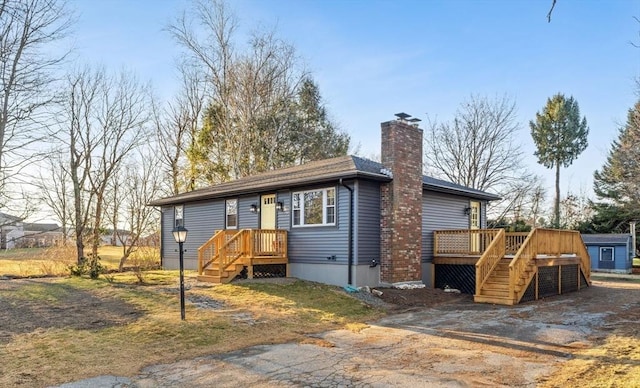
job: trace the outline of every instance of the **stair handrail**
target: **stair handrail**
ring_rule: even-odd
[[[481,290],[491,273],[500,261],[505,256],[505,233],[504,229],[500,229],[480,258],[475,264],[476,272],[476,295],[480,295]]]
[[[529,267],[538,254],[538,240],[539,228],[536,228],[531,231],[514,256],[509,265],[509,289],[510,299],[516,304],[518,303],[526,291],[526,287],[535,274],[531,272],[525,281],[525,287],[524,287],[516,292],[516,285],[526,272],[525,270]]]
[[[225,234],[225,230],[217,230],[211,238],[198,248],[198,272],[201,276],[205,268],[215,261],[215,258],[218,253],[216,247],[220,246],[224,243],[223,238]]]
[[[581,259],[581,269],[589,286],[591,283],[590,275],[591,269],[591,259],[581,234],[577,231],[575,231],[573,236],[574,240],[573,246],[578,250],[575,253],[579,255]]]
[[[218,255],[219,267],[220,271],[224,271],[235,262],[235,261],[244,256],[248,253],[248,247],[246,242],[247,240],[245,236],[252,231],[248,229],[242,229],[237,232],[220,247]]]

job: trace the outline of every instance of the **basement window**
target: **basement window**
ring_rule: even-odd
[[[324,188],[326,189],[311,190],[298,192],[294,192],[292,198],[292,220],[293,226],[312,226],[335,225],[336,217],[336,207],[335,188]]]

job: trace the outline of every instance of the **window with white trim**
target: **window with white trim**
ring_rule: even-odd
[[[225,212],[226,216],[225,219],[226,225],[226,229],[237,229],[238,225],[238,199],[230,199],[225,201]]]
[[[600,261],[614,261],[614,248],[612,247],[601,247],[600,250]]]
[[[335,188],[325,188],[322,189],[294,192],[292,196],[292,220],[293,226],[308,226],[331,225],[335,225],[336,219],[336,207]]]
[[[184,206],[182,205],[176,205],[178,206],[174,206],[174,227],[183,226],[184,226]]]

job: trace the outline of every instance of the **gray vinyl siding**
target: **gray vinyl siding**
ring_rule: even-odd
[[[290,230],[291,224],[291,192],[287,190],[283,190],[276,193],[276,201],[283,202],[284,210],[282,211],[278,211],[276,215],[277,219],[277,228],[279,229]]]
[[[348,236],[349,214],[349,190],[336,184],[310,187],[295,190],[295,192],[300,191],[333,187],[336,189],[337,204],[336,215],[336,226],[319,226],[297,227],[291,226],[288,235],[288,243],[289,261],[292,263],[313,263],[346,264],[348,260]],[[337,257],[335,261],[326,258],[333,256]],[[287,211],[288,216],[291,217],[291,211]]]
[[[178,249],[171,231],[174,226],[174,206],[165,206],[161,208],[162,215],[161,220],[161,239],[162,247],[161,251],[162,257],[162,261],[161,265],[164,267],[168,265],[164,260],[171,259],[178,260],[178,253],[173,251]]]
[[[260,212],[252,213],[250,212],[251,205],[255,205],[259,207],[260,201],[260,196],[247,196],[238,198],[238,229],[256,229],[259,227],[260,217]]]
[[[486,201],[479,201],[465,197],[425,190],[423,193],[422,208],[423,212],[422,227],[423,231],[422,248],[422,262],[431,262],[433,257],[433,231],[438,230],[461,229],[467,229],[470,227],[469,222],[469,216],[465,214],[464,209],[470,205],[470,201],[477,201],[481,203],[481,228],[486,228]]]
[[[356,183],[355,213],[356,223],[354,232],[356,244],[355,248],[356,254],[355,264],[370,264],[375,259],[379,264],[380,260],[380,206],[381,202],[380,191],[380,185],[378,182],[362,181]]]

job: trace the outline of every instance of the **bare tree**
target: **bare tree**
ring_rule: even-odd
[[[65,105],[66,116],[59,137],[69,150],[69,174],[72,182],[74,214],[73,219],[78,261],[82,258],[84,251],[84,240],[87,236],[91,237],[92,254],[96,257],[100,238],[100,228],[103,222],[106,192],[126,156],[130,154],[147,139],[148,133],[146,126],[149,119],[148,89],[129,73],[123,72],[116,76],[109,76],[102,70],[92,70],[88,68],[69,77],[67,96]]]
[[[139,243],[144,236],[153,233],[157,227],[159,215],[158,210],[146,205],[159,196],[162,183],[162,175],[157,168],[158,159],[153,153],[139,154],[134,163],[128,165],[121,171],[120,188],[126,195],[117,197],[113,204],[117,206],[117,212],[115,212],[113,227],[116,237],[122,246],[122,254],[119,264],[119,270],[122,271],[127,260],[139,247]],[[119,220],[123,220],[122,225],[127,234],[119,233]]]
[[[54,100],[56,89],[50,86],[56,80],[54,74],[58,67],[65,59],[67,52],[55,55],[51,49],[52,43],[57,42],[65,37],[71,22],[70,14],[65,10],[65,1],[47,0],[0,0],[0,191],[8,175],[17,174],[36,154],[33,149],[25,149],[45,136],[44,125],[46,109]]]
[[[62,244],[66,245],[69,235],[69,230],[72,208],[72,198],[70,178],[68,171],[68,162],[62,153],[58,152],[52,152],[46,162],[46,164],[41,170],[36,185],[40,194],[40,201],[52,211],[53,215],[60,224],[63,237]]]
[[[168,33],[186,50],[183,68],[200,75],[205,99],[202,122],[186,151],[189,164],[189,190],[199,186],[242,177],[254,173],[312,160],[327,155],[346,154],[350,138],[328,120],[320,99],[318,89],[302,65],[293,46],[277,38],[272,31],[259,31],[252,34],[244,50],[238,49],[236,30],[238,25],[235,17],[221,0],[198,0],[191,15],[184,14],[168,27]],[[328,150],[325,154],[307,151],[314,150]],[[312,120],[309,113],[318,114]]]
[[[503,201],[494,205],[500,215],[507,214],[524,199],[534,180],[523,164],[523,154],[520,147],[516,142],[516,137],[521,128],[516,119],[516,104],[505,96],[491,100],[485,97],[471,96],[469,100],[462,103],[452,122],[431,122],[425,133],[425,170],[432,174],[462,185],[476,189],[495,193],[503,197]]]
[[[173,102],[169,103],[167,108],[163,110],[154,104],[154,122],[156,130],[156,137],[161,164],[164,165],[165,175],[168,175],[171,184],[168,194],[175,195],[186,190],[194,190],[197,172],[192,168],[186,170],[185,165],[186,152],[191,147],[199,129],[204,105],[203,82],[199,73],[192,67],[182,62],[180,69],[182,88],[179,94]]]

